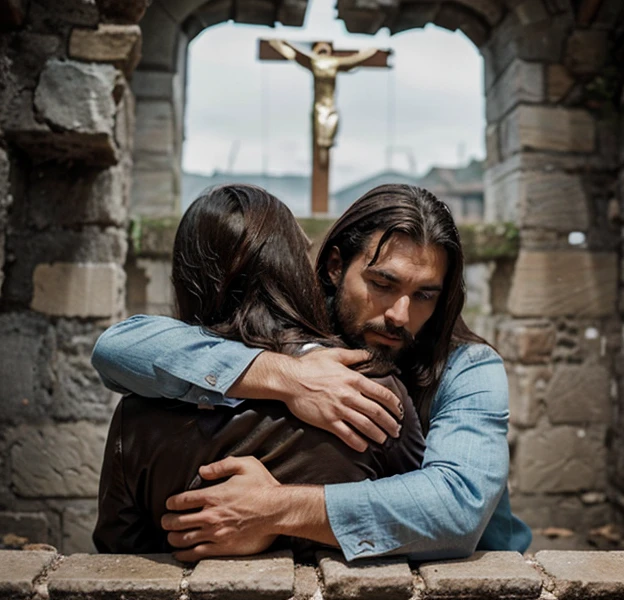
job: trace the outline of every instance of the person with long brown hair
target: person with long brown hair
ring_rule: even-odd
[[[204,480],[229,479],[212,487],[178,494],[167,501],[168,510],[194,510],[188,514],[165,514],[162,522],[179,556],[190,561],[207,556],[244,553],[243,542],[270,534],[292,535],[338,546],[348,559],[405,553],[418,561],[466,556],[476,549],[525,551],[531,541],[530,529],[511,513],[508,490],[508,388],[503,362],[494,349],[467,328],[460,315],[464,304],[463,255],[459,234],[448,207],[427,191],[407,184],[376,187],[354,203],[329,231],[318,256],[317,272],[324,287],[335,331],[350,345],[375,351],[395,363],[416,405],[427,434],[422,469],[380,480],[318,486],[280,485],[256,460],[231,457],[199,469]],[[268,351],[250,356],[245,345],[228,345],[226,366],[204,345],[191,350],[192,328],[174,329],[157,317],[139,317],[104,335],[98,352],[100,372],[126,389],[142,387],[154,395],[167,384],[169,392],[190,400],[209,393],[211,403],[228,402],[227,397],[275,398],[308,415],[318,416],[316,423],[358,450],[365,449],[375,414],[362,403],[363,377],[348,368],[349,359],[335,357],[329,348],[298,358]],[[168,347],[185,365],[163,365],[153,347]],[[207,372],[217,381],[205,382],[199,375]],[[139,354],[131,371],[126,365]],[[153,377],[156,369],[164,374],[159,378]]]
[[[273,401],[244,403],[199,411],[194,404],[173,400],[156,401],[130,393],[120,401],[111,424],[100,482],[98,519],[93,540],[100,552],[152,553],[172,550],[160,525],[168,496],[203,486],[197,470],[203,464],[231,456],[252,456],[263,462],[277,480],[285,483],[322,484],[373,479],[419,468],[425,446],[418,417],[402,383],[392,374],[394,367],[377,359],[361,366],[386,391],[391,407],[401,418],[401,433],[382,444],[373,444],[361,454],[331,434],[298,420],[283,404]],[[322,347],[341,349],[345,345],[331,333],[324,298],[306,252],[305,235],[286,206],[262,188],[246,185],[219,186],[200,196],[183,216],[174,241],[172,273],[177,318],[184,324],[198,327],[199,334],[213,343],[222,338],[288,356],[298,356]],[[269,535],[245,545],[245,551],[261,550],[277,536]],[[300,551],[310,546],[292,540],[289,545]],[[387,413],[386,419],[394,425],[395,419]],[[401,404],[394,404],[396,394]]]

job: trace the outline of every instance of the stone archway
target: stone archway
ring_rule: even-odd
[[[0,91],[0,264],[4,281],[0,303],[0,378],[0,449],[6,463],[0,471],[0,516],[8,526],[51,541],[67,552],[85,548],[97,485],[98,460],[111,408],[88,363],[89,351],[102,327],[123,314],[123,268],[127,244],[126,221],[131,175],[132,119],[138,119],[134,148],[134,213],[175,213],[179,178],[186,45],[206,26],[229,19],[266,24],[302,22],[305,1],[231,1],[149,1],[0,0],[0,75],[7,84]],[[610,518],[609,506],[624,508],[624,438],[622,432],[620,224],[624,156],[621,152],[621,70],[624,33],[624,8],[619,0],[446,0],[425,2],[338,0],[338,15],[351,31],[372,33],[387,25],[394,33],[429,23],[462,31],[479,47],[485,59],[487,107],[487,156],[486,208],[489,221],[515,220],[520,229],[520,252],[494,321],[497,346],[507,361],[511,390],[514,504],[532,524],[589,527]],[[139,21],[143,36],[143,58],[132,80],[133,97],[127,82],[135,65]]]

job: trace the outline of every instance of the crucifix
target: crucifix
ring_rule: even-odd
[[[338,114],[335,103],[336,76],[340,72],[346,72],[360,66],[389,68],[388,59],[393,51],[370,48],[359,51],[335,50],[330,42],[313,42],[309,51],[287,41],[273,39],[259,41],[259,60],[293,60],[311,72],[314,79],[314,97],[312,115],[313,162],[311,194],[313,215],[327,214],[329,209],[329,168],[330,150],[333,145],[338,126]]]

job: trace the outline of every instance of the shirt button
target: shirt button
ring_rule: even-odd
[[[205,380],[209,385],[214,386],[216,385],[217,381],[217,379],[215,375],[211,374],[205,376]]]

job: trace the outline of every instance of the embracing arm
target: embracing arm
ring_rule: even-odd
[[[168,317],[137,315],[111,327],[101,335],[93,351],[92,362],[107,386],[122,393],[133,392],[145,397],[168,397],[204,405],[222,404],[233,406],[241,402],[236,398],[277,400],[284,402],[295,416],[308,423],[333,433],[354,449],[364,451],[368,443],[351,428],[382,444],[388,435],[398,436],[399,425],[390,413],[400,417],[401,409],[399,399],[384,387],[349,369],[348,365],[366,360],[368,353],[335,348],[315,350],[297,358],[246,347],[241,343],[216,337],[207,333],[202,327],[192,326]]]
[[[332,485],[321,487],[282,486],[270,490],[252,483],[246,490],[253,489],[254,505],[249,507],[249,491],[243,495],[234,488],[231,480],[216,486],[170,499],[169,509],[203,508],[200,512],[183,518],[169,516],[164,526],[176,532],[169,539],[174,546],[185,546],[194,542],[183,531],[191,527],[202,541],[215,541],[214,533],[221,530],[221,519],[214,511],[236,517],[236,524],[255,522],[262,524],[257,531],[252,525],[245,533],[245,539],[262,534],[286,534],[327,543],[337,540],[347,559],[391,554],[409,554],[418,561],[466,556],[474,551],[505,490],[508,473],[507,418],[507,381],[502,362],[493,350],[484,345],[460,348],[451,358],[432,410],[431,426],[421,470],[380,480]],[[239,468],[242,460],[247,460],[246,469],[257,474],[264,468],[252,459],[228,459],[230,469]],[[223,465],[218,463],[202,469],[202,475],[210,480],[223,475]],[[244,473],[238,473],[240,485],[246,483]],[[219,554],[219,547],[211,546],[210,553]],[[230,527],[229,543],[233,544],[233,533]],[[202,551],[192,551],[198,559]],[[193,519],[193,523],[185,523],[184,519]]]

